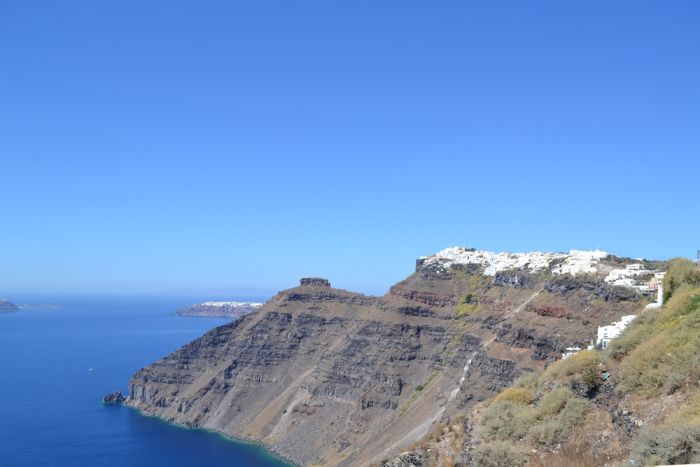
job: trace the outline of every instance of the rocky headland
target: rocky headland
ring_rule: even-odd
[[[126,401],[126,397],[118,389],[112,393],[105,395],[103,399],[103,403],[107,405],[116,405],[121,404]]]
[[[645,293],[653,284],[613,284],[611,274],[632,264],[651,270],[664,264],[613,257],[603,252],[537,253],[509,254],[454,248],[418,260],[415,273],[392,287],[385,296],[375,297],[332,288],[327,279],[303,278],[299,286],[280,292],[256,312],[213,330],[137,373],[130,379],[127,405],[178,424],[209,429],[265,444],[298,464],[352,465],[376,463],[402,452],[460,414],[499,393],[521,375],[536,372],[560,358],[563,350],[574,345],[585,346],[595,335],[597,327],[634,313],[652,300]]]
[[[216,317],[228,317],[237,319],[255,311],[263,305],[263,303],[253,302],[219,301],[210,301],[192,305],[181,309],[176,312],[176,315],[181,316]]]
[[[9,312],[18,311],[19,307],[13,303],[5,299],[0,299],[0,312]]]

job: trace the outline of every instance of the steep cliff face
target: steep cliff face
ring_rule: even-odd
[[[633,290],[619,290],[602,282],[605,271],[582,277],[552,273],[563,259],[554,255],[542,269],[526,266],[493,272],[488,264],[428,259],[418,260],[416,273],[394,286],[384,297],[371,297],[332,288],[325,279],[303,279],[300,286],[280,292],[257,312],[216,329],[135,374],[130,382],[128,405],[179,424],[216,430],[233,436],[262,442],[300,464],[366,464],[390,457],[425,436],[436,424],[497,393],[523,372],[538,369],[557,358],[565,347],[588,342],[597,328],[637,309],[646,299]]]

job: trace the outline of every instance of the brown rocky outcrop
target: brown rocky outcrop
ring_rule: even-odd
[[[127,399],[118,389],[112,393],[106,395],[103,399],[103,403],[107,405],[116,405],[121,404]]]
[[[390,290],[390,294],[410,301],[424,304],[430,306],[443,307],[456,305],[456,299],[454,296],[425,291],[410,290],[397,286],[392,286]]]
[[[317,287],[330,288],[331,286],[330,282],[326,279],[320,278],[301,278],[300,281],[300,287]]]

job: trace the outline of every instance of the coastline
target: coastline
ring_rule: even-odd
[[[235,437],[214,429],[195,427],[189,427],[182,424],[167,420],[157,415],[148,414],[141,409],[128,404],[128,398],[127,401],[121,405],[127,409],[134,411],[141,416],[155,419],[174,427],[185,430],[194,431],[200,431],[214,434],[224,439],[228,442],[252,446],[259,449],[271,458],[275,459],[288,466],[293,467],[301,467],[302,465],[297,463],[280,452],[272,446],[266,443],[252,439]]]

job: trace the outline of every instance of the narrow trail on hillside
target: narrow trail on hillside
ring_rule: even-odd
[[[395,442],[390,445],[382,452],[380,457],[392,452],[400,446],[408,443],[417,441],[425,435],[433,424],[440,419],[445,412],[449,403],[453,401],[461,390],[463,384],[466,380],[471,364],[478,353],[487,349],[496,340],[497,334],[495,334],[486,341],[474,351],[470,355],[463,369],[462,374],[456,388],[451,391],[447,401],[442,404],[440,408],[433,416],[428,418],[416,426],[408,433]],[[536,291],[525,301],[513,309],[504,314],[501,323],[523,311],[531,301],[535,299],[545,288],[542,287]],[[396,418],[387,425],[387,429],[401,417]]]
[[[448,403],[452,402],[460,391],[463,383],[466,379],[468,373],[473,360],[479,352],[486,350],[495,340],[498,334],[495,334],[486,341],[470,355],[463,369],[462,375],[456,388],[451,392],[447,402]],[[528,299],[518,306],[504,315],[501,323],[511,318],[525,309],[529,303],[530,303],[545,289],[542,287],[534,292]]]

